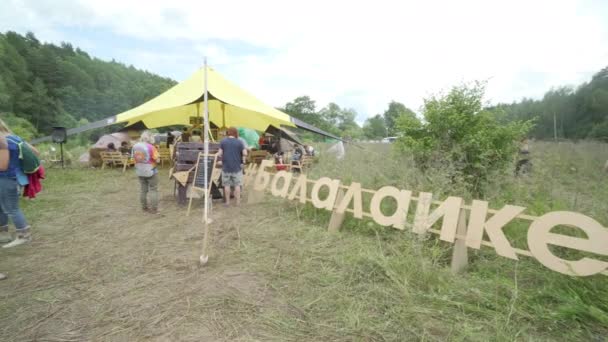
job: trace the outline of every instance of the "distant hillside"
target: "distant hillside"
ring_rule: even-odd
[[[50,133],[51,127],[57,125],[73,127],[118,113],[142,103],[175,85],[175,81],[113,61],[107,62],[90,56],[85,52],[67,43],[63,43],[59,46],[40,42],[31,32],[24,36],[10,31],[0,35],[0,117],[9,123],[16,132],[29,138]]]
[[[577,87],[562,87],[549,90],[541,100],[525,99],[517,103],[497,105],[494,109],[502,113],[510,120],[519,120],[536,119],[536,124],[531,134],[535,137],[541,139],[552,139],[555,133],[559,139],[594,139],[608,141],[608,66],[594,75],[589,82],[581,84]]]

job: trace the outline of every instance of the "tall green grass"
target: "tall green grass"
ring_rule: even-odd
[[[302,305],[308,308],[307,317],[317,317],[329,327],[343,330],[327,330],[327,339],[341,333],[367,340],[443,339],[462,340],[600,340],[608,335],[608,277],[601,275],[583,278],[571,277],[549,270],[531,258],[523,257],[516,261],[500,257],[491,249],[469,250],[470,266],[466,273],[454,277],[449,271],[451,245],[432,238],[422,241],[410,232],[381,227],[368,220],[358,220],[347,216],[341,235],[328,237],[324,231],[330,216],[328,212],[290,203],[289,208],[302,220],[317,227],[313,230],[297,231],[299,244],[311,244],[307,252],[298,257],[304,261],[292,266],[305,277],[295,287],[309,286],[308,291],[287,291]],[[523,205],[532,216],[558,210],[576,211],[592,217],[604,225],[608,225],[608,175],[602,172],[602,166],[608,157],[608,146],[600,143],[559,143],[537,142],[531,145],[533,167],[531,174],[515,178],[511,169],[494,176],[484,197],[494,209],[506,204]],[[335,160],[331,155],[322,153],[308,176],[313,179],[325,176],[342,180],[344,184],[356,181],[373,190],[389,184],[404,189],[432,192],[435,199],[443,199],[449,195],[459,196],[471,201],[471,196],[462,185],[455,181],[450,165],[439,165],[423,174],[416,168],[411,156],[395,153],[389,145],[371,144],[360,148],[349,146],[345,160]],[[528,222],[517,222],[507,227],[507,234],[513,245],[524,248]],[[275,316],[278,322],[293,329],[306,329],[298,322]]]

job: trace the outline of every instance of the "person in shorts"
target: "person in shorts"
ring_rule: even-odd
[[[238,132],[236,128],[230,127],[227,131],[227,137],[220,141],[220,148],[218,152],[218,159],[222,161],[222,182],[224,189],[224,197],[226,206],[229,206],[231,194],[231,187],[235,188],[233,194],[236,201],[236,206],[240,205],[240,195],[243,175],[242,166],[244,165],[247,154],[247,150],[242,141],[238,139]]]

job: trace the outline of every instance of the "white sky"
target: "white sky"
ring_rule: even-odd
[[[441,1],[437,0],[417,1],[246,1],[143,1],[109,0],[100,1],[0,0],[0,30],[31,31],[44,41],[68,41],[103,59],[114,59],[181,81],[202,64],[202,57],[208,55],[210,65],[269,104],[279,106],[301,95],[310,95],[321,107],[332,101],[344,107],[353,107],[360,113],[358,120],[383,112],[390,100],[399,101],[418,111],[424,97],[464,81],[489,80],[488,99],[492,102],[509,102],[526,97],[539,97],[552,86],[577,85],[608,64],[608,1],[542,0],[479,1],[475,0]]]

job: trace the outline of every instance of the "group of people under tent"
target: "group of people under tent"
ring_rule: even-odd
[[[20,172],[20,144],[25,144],[38,154],[37,150],[12,132],[6,124],[0,120],[0,242],[7,242],[4,248],[14,247],[29,242],[31,238],[31,228],[19,206],[19,191],[22,186],[17,179]],[[158,188],[159,184],[158,167],[160,157],[154,134],[149,131],[144,131],[140,136],[137,142],[133,144],[129,141],[123,141],[118,149],[114,143],[109,143],[106,147],[106,151],[117,151],[131,156],[135,163],[135,170],[140,187],[140,203],[142,211],[146,213],[159,214],[158,199]],[[235,199],[235,205],[240,205],[240,195],[243,179],[243,167],[246,161],[249,148],[247,142],[239,136],[238,129],[231,127],[227,129],[225,137],[220,141],[220,148],[218,152],[218,158],[222,168],[222,182],[224,189],[224,200],[226,206],[230,206],[231,197]],[[166,141],[167,147],[180,141],[202,141],[202,136],[200,128],[194,127],[186,127],[180,137],[168,132]],[[297,160],[306,155],[315,155],[313,146],[296,145],[291,160]],[[13,223],[16,229],[14,234],[9,234],[9,219]],[[5,275],[0,272],[0,280],[5,279]]]
[[[222,167],[221,181],[223,188],[225,205],[230,207],[230,199],[234,197],[236,206],[240,205],[240,195],[243,178],[243,167],[246,162],[249,150],[256,150],[250,147],[246,140],[239,136],[239,131],[234,127],[230,127],[224,132],[213,132],[215,140],[220,136],[225,136],[220,141],[220,147],[218,153],[218,161]],[[157,167],[159,160],[159,153],[154,143],[154,139],[151,133],[147,131],[141,135],[140,142],[134,145],[131,153],[135,163],[135,168],[140,184],[140,199],[142,210],[152,213],[158,213],[158,184]],[[180,136],[176,137],[172,134],[167,135],[167,146],[181,142],[202,142],[201,128],[196,127],[184,127]],[[314,156],[315,150],[311,145],[296,145],[291,158],[292,164],[299,160],[305,155]],[[281,159],[285,156],[282,151],[274,151],[275,158],[279,157],[278,165],[286,163]]]
[[[289,142],[290,148],[287,150],[293,150],[290,156],[287,156],[280,138],[272,134],[266,133],[260,137],[258,142],[260,149],[268,151],[272,156],[276,165],[277,170],[283,170],[287,169],[287,164],[293,165],[302,159],[303,156],[315,156],[315,150],[312,145],[299,144],[294,141]]]
[[[287,170],[287,165],[297,165],[301,160],[303,156],[309,156],[313,157],[315,154],[314,148],[310,145],[295,145],[293,152],[290,157],[287,157],[283,151],[277,151],[273,154],[273,158],[276,166],[277,171]]]
[[[132,154],[135,164],[135,172],[139,179],[140,187],[140,202],[142,210],[147,213],[158,214],[158,186],[159,180],[158,173],[159,153],[157,148],[154,144],[155,141],[152,133],[148,131],[144,131],[141,136],[140,141],[133,146],[132,150]],[[221,178],[224,189],[224,200],[226,206],[230,206],[230,201],[231,197],[235,198],[235,204],[239,207],[241,198],[240,194],[243,180],[243,169],[248,153],[247,145],[240,139],[236,128],[231,127],[226,130],[226,136],[220,142],[220,146],[217,157],[222,166],[222,171]]]
[[[106,147],[106,151],[109,152],[119,152],[122,154],[126,155],[130,154],[132,148],[131,143],[126,141],[121,141],[121,146],[117,149],[114,143],[112,142],[108,143]]]
[[[183,142],[203,142],[203,130],[199,127],[190,127],[186,126],[182,128],[182,134],[176,138],[170,131],[167,137],[167,147],[172,143]]]

